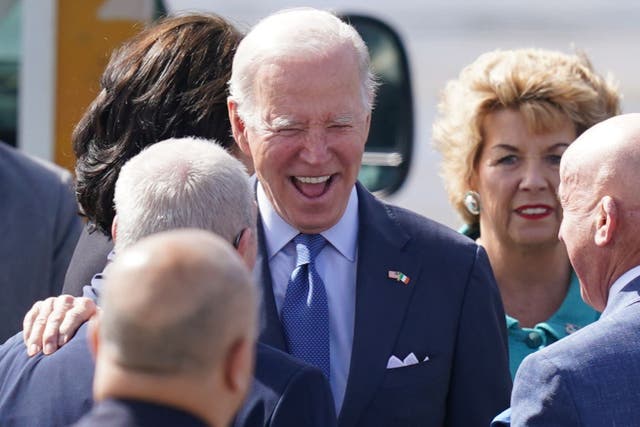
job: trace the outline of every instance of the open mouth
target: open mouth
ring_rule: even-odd
[[[291,177],[291,181],[300,193],[309,198],[318,198],[325,194],[329,189],[333,181],[333,175],[325,175],[323,176],[295,176]]]

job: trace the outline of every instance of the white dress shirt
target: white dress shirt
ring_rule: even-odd
[[[327,297],[330,322],[330,383],[335,403],[336,413],[339,413],[344,398],[348,376],[353,342],[355,311],[358,221],[358,200],[355,185],[350,195],[345,212],[339,222],[331,228],[321,233],[328,243],[316,258],[315,267],[325,286]],[[299,232],[280,217],[268,199],[261,185],[257,185],[257,201],[265,232],[265,240],[276,306],[279,316],[283,305],[289,279],[295,267],[296,257],[296,249],[292,240]]]

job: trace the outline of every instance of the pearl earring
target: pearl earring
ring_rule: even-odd
[[[469,213],[475,216],[479,215],[480,211],[480,195],[475,191],[471,190],[466,192],[463,198],[463,203],[465,207]]]

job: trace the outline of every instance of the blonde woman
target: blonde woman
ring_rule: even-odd
[[[571,267],[564,245],[557,238],[562,212],[556,193],[559,181],[558,164],[564,151],[578,135],[594,124],[619,113],[619,94],[611,81],[596,74],[585,55],[569,55],[553,51],[525,49],[485,53],[463,70],[457,79],[448,82],[442,95],[438,116],[433,128],[435,145],[442,155],[442,173],[450,200],[466,223],[463,232],[483,246],[487,251],[503,300],[509,337],[510,367],[513,376],[525,356],[560,339],[597,319],[599,314],[581,300],[578,281]]]

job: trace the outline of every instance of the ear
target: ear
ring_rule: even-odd
[[[227,102],[229,118],[231,124],[232,132],[234,138],[241,151],[247,156],[251,157],[251,153],[249,147],[248,140],[246,136],[246,127],[244,122],[238,114],[237,105],[231,98],[227,98]]]
[[[101,321],[101,311],[99,311],[89,319],[87,334],[88,336],[88,344],[94,359],[96,359],[100,349],[99,338],[99,333]]]
[[[117,238],[117,232],[118,224],[117,226],[118,220],[118,215],[116,214],[112,222],[111,231],[112,240],[115,244],[115,242]]]
[[[366,118],[365,129],[366,133],[365,144],[367,143],[370,130],[371,120],[372,113],[370,112],[369,112]]]
[[[224,380],[227,388],[233,392],[244,396],[248,390],[253,376],[255,353],[255,344],[245,336],[236,340],[230,347],[225,360]]]
[[[253,230],[249,228],[245,228],[242,232],[242,234],[238,244],[237,250],[244,262],[249,271],[252,271],[254,267],[257,253],[257,240]]]
[[[596,229],[594,239],[596,246],[603,247],[612,242],[614,234],[617,228],[619,219],[615,202],[610,196],[604,196],[598,203],[597,211]]]

